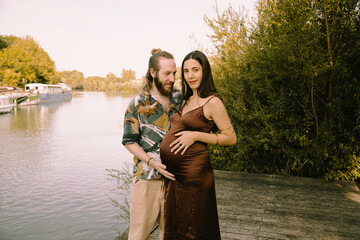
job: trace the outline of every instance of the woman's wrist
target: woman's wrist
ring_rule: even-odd
[[[199,141],[201,141],[202,138],[201,137],[202,132],[197,131],[193,131],[193,140],[194,142]]]

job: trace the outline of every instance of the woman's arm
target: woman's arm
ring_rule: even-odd
[[[189,147],[196,141],[203,142],[209,144],[225,146],[231,146],[236,144],[237,139],[232,125],[224,105],[222,101],[216,97],[209,101],[209,103],[204,106],[204,115],[209,119],[213,120],[220,131],[220,133],[205,133],[197,131],[185,131],[177,133],[175,136],[180,136],[175,141],[170,144],[171,150],[176,154],[182,150],[181,154],[184,154]]]
[[[214,121],[220,132],[218,135],[217,141],[217,145],[226,146],[231,146],[236,144],[237,140],[236,135],[225,107],[223,103],[219,98],[215,97],[215,98],[211,99],[209,103],[205,105],[204,112],[205,117]]]

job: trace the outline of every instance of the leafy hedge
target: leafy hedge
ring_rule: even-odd
[[[257,5],[257,20],[250,23],[244,12],[234,10],[231,6],[221,14],[216,7],[217,15],[214,19],[204,18],[214,33],[210,36],[214,46],[212,62],[216,83],[223,97],[238,137],[237,145],[230,148],[212,146],[210,150],[215,168],[219,169],[300,176],[318,177],[328,179],[341,179],[354,180],[360,176],[360,97],[360,25],[359,2],[352,0],[332,0],[312,1],[306,0],[290,1],[260,0]]]

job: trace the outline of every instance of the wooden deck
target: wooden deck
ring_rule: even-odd
[[[290,177],[254,174],[216,171],[216,186],[222,239],[338,239],[360,239],[360,190],[354,182],[331,182],[319,179],[295,177]]]
[[[233,172],[215,171],[215,175],[218,209],[222,240],[253,239],[259,240],[270,239],[360,239],[360,191],[355,182],[336,181],[332,182],[319,179],[296,177],[290,177]],[[151,239],[158,239],[155,232]]]

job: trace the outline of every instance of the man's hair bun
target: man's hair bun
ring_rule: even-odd
[[[152,48],[151,54],[153,55],[157,53],[163,51],[159,48],[154,48],[153,50]]]

